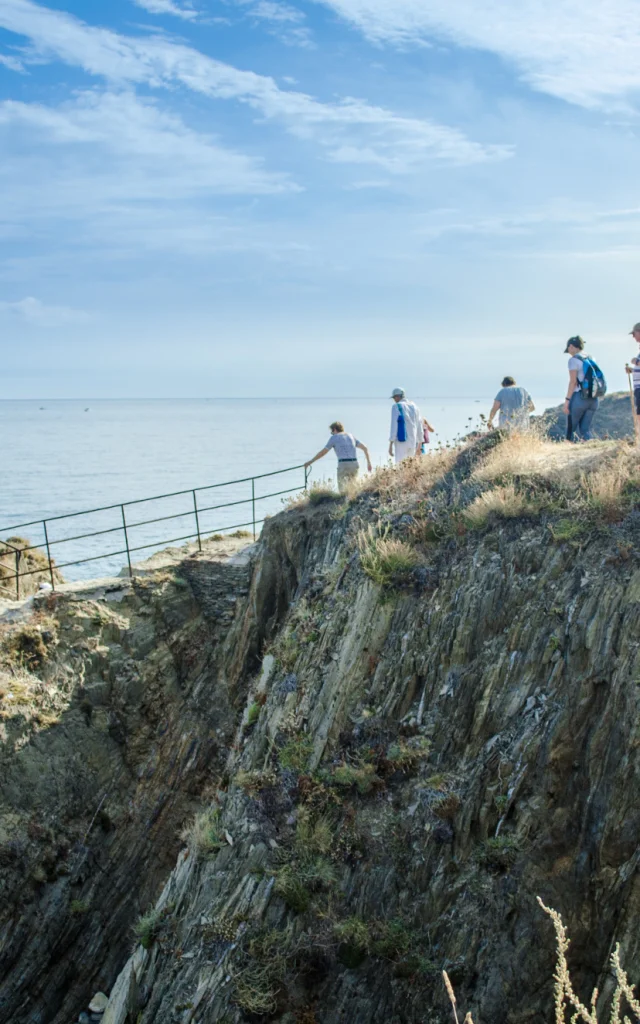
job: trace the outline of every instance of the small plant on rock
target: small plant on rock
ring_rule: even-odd
[[[306,735],[290,739],[279,751],[278,756],[279,762],[282,768],[299,772],[303,772],[307,767],[313,748],[311,740]]]
[[[370,527],[358,535],[358,545],[362,569],[373,582],[382,587],[389,587],[393,585],[401,585],[409,581],[414,571],[421,563],[421,557],[417,550],[404,540],[388,537],[387,533],[380,535]]]
[[[141,946],[145,949],[150,949],[158,933],[162,918],[161,912],[156,909],[154,909],[139,918],[133,929],[135,937]]]
[[[356,765],[345,763],[338,766],[333,770],[332,779],[335,785],[345,788],[355,787],[361,795],[365,795],[369,793],[376,787],[383,785],[382,780],[378,777],[374,764],[362,762]]]
[[[219,819],[219,812],[217,808],[209,808],[196,816],[192,823],[182,831],[181,838],[195,855],[202,857],[210,856],[218,851],[224,843],[224,836]]]

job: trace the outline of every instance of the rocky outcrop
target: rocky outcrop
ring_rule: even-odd
[[[109,827],[93,824],[82,843],[94,852],[83,876],[51,871],[21,910],[14,896],[13,927],[26,916],[23,939],[11,938],[8,917],[2,940],[4,985],[15,1021],[71,1021],[92,987],[111,993],[103,1024],[239,1024],[260,1019],[288,1024],[433,1024],[450,1019],[439,971],[446,969],[475,1020],[500,1024],[542,1024],[552,1019],[553,936],[535,896],[561,911],[572,935],[571,963],[577,987],[585,993],[597,982],[605,1000],[611,983],[602,967],[616,941],[633,980],[637,980],[640,822],[636,796],[639,780],[640,649],[635,638],[640,598],[640,562],[635,552],[636,510],[589,521],[581,538],[557,526],[557,508],[466,529],[459,511],[479,490],[471,472],[496,438],[466,449],[426,493],[397,510],[382,487],[350,502],[297,508],[267,522],[246,589],[223,622],[193,597],[214,592],[188,564],[180,573],[192,585],[148,580],[143,595],[134,581],[113,616],[132,615],[109,654],[81,653],[76,666],[130,695],[98,713],[105,723],[114,709],[128,742],[105,738],[121,811],[108,813]],[[66,902],[74,885],[96,914],[52,932],[39,967],[20,988],[24,965],[35,962],[35,920],[63,885]],[[403,543],[420,554],[375,583],[362,552],[376,536]],[[6,757],[16,779],[41,743],[61,745],[61,728],[55,725]],[[151,915],[137,928],[141,943],[127,960],[131,919],[151,905],[164,872],[164,886]],[[113,667],[124,647],[133,652],[138,682],[115,682]],[[181,849],[174,833],[198,800],[201,810]],[[143,674],[164,680],[164,699],[144,700]],[[96,809],[107,784],[107,772],[92,792]],[[96,935],[110,929],[98,951]]]

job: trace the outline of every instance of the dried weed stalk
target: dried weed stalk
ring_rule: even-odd
[[[554,986],[555,1024],[606,1024],[636,1024],[640,1024],[640,1002],[634,992],[620,961],[620,948],[617,944],[611,957],[610,964],[616,983],[608,1018],[603,1015],[599,1021],[597,1007],[599,995],[597,988],[592,993],[589,1008],[582,1003],[575,992],[570,976],[566,957],[570,942],[560,914],[547,906],[538,898],[539,905],[552,921],[556,937],[557,960],[554,976]],[[455,1024],[459,1024],[456,996],[447,973],[443,971],[443,979],[453,1012]],[[622,1016],[624,1002],[633,1014],[633,1019],[627,1015]],[[471,1014],[467,1013],[463,1024],[474,1024]]]

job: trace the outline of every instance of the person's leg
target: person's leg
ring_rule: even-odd
[[[338,489],[340,493],[344,493],[348,490],[350,485],[358,475],[359,469],[358,463],[344,462],[339,462],[337,471],[338,483]]]
[[[575,441],[575,434],[577,431],[584,412],[582,401],[582,397],[579,392],[575,392],[572,397],[570,402],[567,426],[567,440],[571,441]]]
[[[640,388],[636,388],[634,391],[635,407],[637,415],[640,416]]]
[[[394,446],[395,452],[395,459],[396,465],[415,453],[416,447],[408,442],[400,442],[396,441]]]
[[[591,425],[598,408],[599,400],[595,398],[583,400],[586,409],[582,416],[579,427],[580,433],[583,440],[590,440],[594,437],[591,431]]]

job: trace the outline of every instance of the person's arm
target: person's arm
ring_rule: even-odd
[[[329,449],[325,447],[319,452],[310,460],[305,463],[305,469],[307,469],[314,463],[325,456],[328,453]]]
[[[370,473],[372,470],[372,466],[368,449],[365,445],[358,441],[356,441],[356,447],[360,449],[364,452],[367,463],[367,468]]]
[[[435,433],[435,429],[429,422],[425,417],[424,421],[423,421],[427,429],[430,433]]]
[[[535,411],[535,406],[531,396],[528,396],[527,411],[531,412]]]
[[[568,396],[567,394],[563,407],[563,412],[568,416],[570,401],[577,387],[577,377],[578,373],[577,369],[571,369],[569,373]]]
[[[494,402],[490,412],[487,424],[488,429],[493,429],[493,419],[494,417],[501,407],[500,401],[497,398]]]

